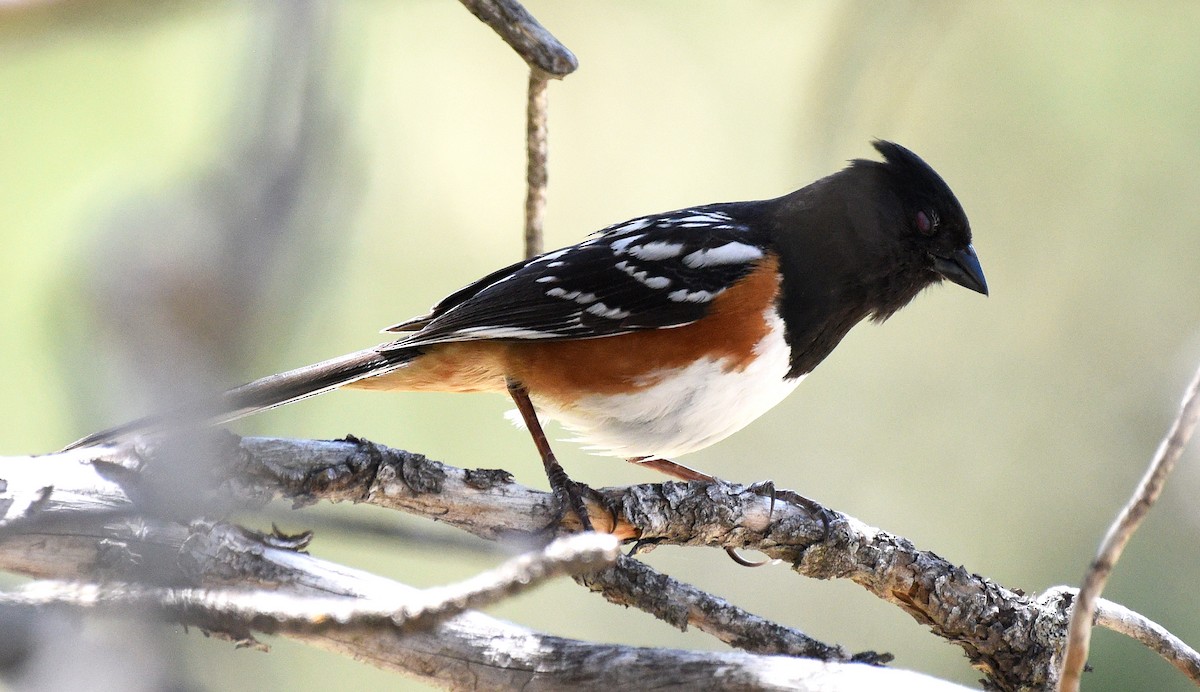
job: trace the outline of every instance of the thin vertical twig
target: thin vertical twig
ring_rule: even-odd
[[[547,196],[547,171],[548,149],[547,126],[547,91],[550,75],[534,66],[530,71],[528,88],[526,141],[527,157],[524,248],[526,257],[531,257],[541,253],[544,245],[544,219]]]
[[[1200,417],[1200,369],[1198,369],[1185,392],[1179,413],[1158,448],[1147,470],[1130,500],[1123,508],[1106,534],[1096,557],[1090,565],[1072,608],[1062,674],[1059,685],[1061,692],[1078,692],[1081,674],[1087,659],[1093,615],[1099,597],[1124,548],[1160,495],[1166,480],[1180,457]]]
[[[494,29],[513,50],[525,60],[530,69],[528,86],[526,140],[527,158],[524,245],[525,257],[532,257],[543,252],[544,215],[547,197],[547,86],[550,79],[559,79],[572,72],[579,66],[574,55],[548,31],[516,0],[459,0],[463,5],[479,19]]]

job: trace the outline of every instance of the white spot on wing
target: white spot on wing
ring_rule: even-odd
[[[637,231],[647,227],[653,222],[648,218],[639,218],[627,222],[619,226],[613,228],[610,232],[613,233],[624,233]]]
[[[622,271],[637,281],[650,288],[658,290],[663,289],[671,285],[671,279],[661,276],[650,276],[648,271],[644,270],[639,270],[639,268],[631,265],[626,261],[621,261],[613,266]]]
[[[622,238],[612,242],[610,246],[615,254],[624,254],[628,246],[644,237],[642,234],[637,234]]]
[[[535,280],[536,283],[551,283],[556,282],[559,280],[557,276],[548,275],[550,276],[542,276]]]
[[[598,302],[587,308],[585,312],[601,317],[611,319],[621,319],[629,316],[631,312],[617,308],[609,308],[602,302]]]
[[[715,248],[698,250],[687,255],[683,258],[683,263],[690,268],[700,268],[704,267],[748,263],[764,257],[761,249],[752,245],[733,241]]]
[[[668,298],[673,301],[678,302],[707,303],[714,299],[721,291],[715,293],[703,290],[695,291],[688,291],[685,289],[679,289],[668,294]]]
[[[627,249],[629,254],[639,259],[649,261],[655,261],[673,258],[681,254],[684,247],[682,244],[662,241],[657,241],[639,245],[635,245]]]
[[[594,302],[598,297],[592,293],[584,293],[578,290],[568,291],[560,287],[555,287],[546,291],[545,295],[552,297],[576,302],[582,304],[586,304]]]

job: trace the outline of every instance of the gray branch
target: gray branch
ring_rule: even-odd
[[[345,629],[394,629],[404,634],[422,631],[473,608],[483,607],[526,591],[555,577],[595,571],[613,563],[619,554],[615,538],[588,532],[558,539],[542,549],[510,559],[502,565],[459,583],[425,589],[401,589],[364,598],[345,594],[355,591],[336,579],[322,589],[329,595],[300,595],[296,589],[267,589],[233,586],[224,588],[151,586],[132,582],[110,582],[103,584],[41,580],[3,599],[3,605],[44,607],[65,604],[98,609],[151,611],[166,619],[221,632],[252,630],[275,634],[314,635]],[[253,542],[251,533],[231,534],[195,527],[223,542],[232,537],[234,546]],[[290,567],[296,571],[307,570],[307,556],[291,556]],[[284,583],[278,570],[257,571],[253,575]],[[181,549],[194,553],[206,541],[194,541],[189,548],[186,539]],[[289,566],[281,552],[277,566]],[[229,550],[229,543],[222,543],[221,550]]]
[[[776,656],[759,656],[738,652],[699,652],[594,644],[539,634],[469,611],[428,631],[400,631],[383,619],[373,622],[354,619],[344,623],[290,619],[254,629],[273,632],[366,660],[380,667],[416,675],[454,689],[626,689],[805,690],[830,692],[873,689],[918,689],[939,692],[962,691],[966,688],[908,671]],[[253,615],[255,599],[277,602],[291,615],[298,615],[295,598],[272,592],[211,592],[146,588],[140,585],[98,586],[59,582],[41,582],[14,594],[0,595],[0,610],[11,615],[25,609],[56,607],[119,611],[134,608],[202,627],[232,615]],[[335,581],[343,587],[362,576],[359,587],[382,602],[402,600],[415,590],[403,585],[341,570]],[[280,570],[323,569],[313,557],[299,556],[276,564]],[[348,596],[337,599],[319,598],[334,611],[361,600]],[[255,640],[244,638],[242,644],[257,645]]]
[[[1092,624],[1117,632],[1136,640],[1158,654],[1190,679],[1195,685],[1200,686],[1200,654],[1160,625],[1142,615],[1114,602],[1099,597],[1096,601]],[[1066,597],[1077,598],[1078,589],[1065,586],[1057,586],[1047,590],[1039,599],[1046,600]]]
[[[513,0],[461,0],[462,4],[474,15],[493,29],[530,67],[560,78],[574,71],[579,66],[576,57],[532,16],[520,3]]]
[[[1200,368],[1187,387],[1177,415],[1158,448],[1139,484],[1108,530],[1095,557],[1089,566],[1078,594],[1070,620],[1068,641],[1063,664],[1061,689],[1065,692],[1078,692],[1088,654],[1092,615],[1106,582],[1127,544],[1155,503],[1200,419]]]
[[[579,574],[575,580],[615,604],[639,608],[682,630],[694,626],[735,648],[758,654],[781,654],[832,661],[857,661],[877,664],[892,661],[891,655],[865,652],[851,656],[839,647],[827,645],[800,632],[748,612],[720,598],[658,572],[642,562],[623,556],[609,569]]]
[[[756,549],[812,578],[849,578],[884,600],[897,605],[940,636],[959,645],[998,689],[1049,688],[1055,683],[1072,598],[1066,593],[1040,599],[1023,596],[917,548],[907,541],[836,512],[813,507],[783,491],[735,485],[675,482],[599,490],[593,518],[598,528],[624,540],[648,543]],[[0,459],[0,511],[0,564],[11,571],[52,579],[105,578],[174,585],[178,580],[227,571],[241,560],[218,550],[202,561],[194,551],[181,561],[178,547],[190,539],[185,528],[144,514],[144,506],[156,507],[154,471],[174,445],[163,443],[131,448],[81,450],[42,457]],[[352,438],[340,442],[223,436],[208,447],[214,458],[209,487],[196,486],[193,501],[203,506],[254,507],[278,495],[302,504],[320,500],[365,502],[427,516],[487,539],[530,546],[556,516],[552,495],[516,484],[504,471],[458,469],[411,453]],[[804,635],[790,631],[776,632],[738,611],[722,610],[724,602],[683,585],[649,579],[646,587],[615,586],[611,575],[588,582],[629,604],[662,616],[661,590],[665,582],[681,600],[673,617],[677,626],[683,620],[733,643],[767,637],[753,646],[756,651],[791,651]],[[247,573],[235,568],[228,584],[237,584]],[[329,593],[318,581],[307,586]],[[193,566],[179,574],[177,564]]]
[[[189,526],[119,513],[120,483],[91,479],[98,491],[93,497],[78,482],[70,488],[42,484],[28,473],[4,486],[7,513],[0,541],[0,563],[8,569],[53,579],[103,578],[103,586],[39,582],[21,592],[0,598],[0,609],[15,623],[23,612],[56,605],[95,610],[130,609],[198,626],[245,644],[256,644],[254,632],[268,631],[453,688],[493,689],[632,688],[647,685],[718,689],[848,690],[889,688],[899,684],[933,690],[962,688],[909,672],[851,664],[730,652],[695,652],[587,643],[540,634],[469,610],[453,616],[464,594],[499,594],[530,574],[522,562],[480,579],[487,589],[464,586],[434,595],[298,552],[305,537],[261,536],[222,523],[194,522]],[[3,460],[5,474],[11,461],[24,468],[53,467],[59,478],[68,479],[68,465],[78,467],[77,481],[110,460],[89,464],[80,454],[60,454],[37,459]],[[393,616],[429,602],[442,620],[401,618]],[[614,538],[594,535],[573,538],[609,543],[596,547],[610,558]]]

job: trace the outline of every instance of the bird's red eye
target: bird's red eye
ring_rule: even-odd
[[[937,218],[935,214],[918,211],[915,216],[916,226],[921,233],[927,235],[931,234],[935,228],[937,222]]]

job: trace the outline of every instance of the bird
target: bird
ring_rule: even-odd
[[[525,259],[491,273],[440,300],[428,313],[384,329],[398,338],[370,348],[250,382],[214,398],[88,435],[67,448],[111,444],[189,423],[219,424],[339,388],[398,391],[508,392],[532,436],[560,507],[573,510],[586,530],[592,528],[578,489],[556,460],[541,423],[554,418],[590,451],[646,465],[685,480],[713,480],[712,476],[674,462],[674,458],[709,446],[740,430],[784,399],[864,319],[882,323],[926,288],[945,280],[987,296],[988,290],[965,211],[943,178],[916,154],[899,144],[877,139],[871,143],[882,159],[853,159],[842,169],[783,196],[761,200],[707,204],[637,217],[600,229],[576,244]]]

